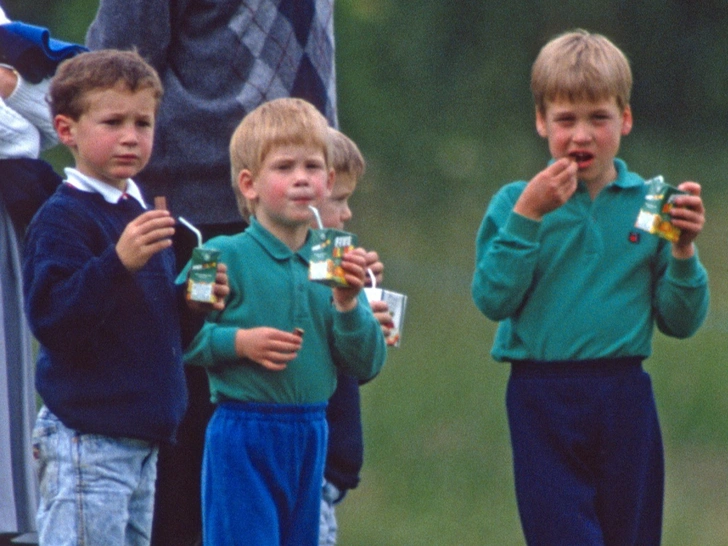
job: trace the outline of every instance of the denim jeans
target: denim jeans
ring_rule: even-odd
[[[45,406],[40,409],[33,433],[33,445],[40,485],[41,500],[37,516],[39,543],[44,546],[137,546],[148,545],[150,541],[158,447],[152,443],[135,439],[110,437],[94,434],[84,434],[66,427]]]
[[[322,490],[321,508],[319,532],[319,546],[332,546],[336,545],[338,527],[335,512],[335,504],[339,502],[343,497],[337,487],[332,483],[324,479]]]

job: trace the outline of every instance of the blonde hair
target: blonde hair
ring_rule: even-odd
[[[337,174],[347,174],[351,175],[357,180],[364,174],[366,167],[365,160],[358,147],[349,137],[335,128],[329,127],[328,130],[330,141],[332,167]]]
[[[288,145],[317,147],[323,151],[327,169],[331,164],[327,119],[312,105],[303,99],[293,98],[280,98],[262,104],[245,116],[232,135],[229,148],[231,168],[232,187],[235,194],[240,212],[247,221],[254,212],[254,203],[247,202],[238,185],[238,177],[243,170],[249,170],[253,178],[257,177],[261,166],[268,154],[275,148]]]
[[[586,100],[593,102],[614,97],[622,110],[629,106],[632,84],[632,75],[628,60],[621,50],[603,35],[590,33],[582,29],[576,29],[562,34],[552,39],[542,48],[533,65],[531,76],[531,88],[536,106],[541,114],[545,113],[546,102],[565,98],[571,102]]]

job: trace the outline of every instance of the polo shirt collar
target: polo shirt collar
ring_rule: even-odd
[[[307,263],[310,255],[311,239],[311,231],[308,232],[306,242],[298,251],[294,252],[286,245],[258,222],[255,217],[251,217],[250,221],[250,225],[244,232],[251,236],[275,259],[281,261],[290,259],[294,254],[298,256]]]

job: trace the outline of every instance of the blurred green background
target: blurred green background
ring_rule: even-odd
[[[655,353],[646,366],[653,378],[665,440],[667,470],[664,545],[728,545],[728,350],[727,251],[728,208],[724,174],[728,168],[728,3],[723,0],[589,0],[444,2],[432,0],[336,0],[337,71],[340,125],[359,145],[368,160],[368,170],[352,201],[355,217],[350,226],[365,246],[378,250],[386,265],[385,286],[410,296],[401,348],[391,350],[388,364],[378,379],[363,389],[366,444],[365,468],[361,485],[339,507],[340,545],[523,545],[514,497],[504,395],[508,369],[488,356],[495,325],[480,315],[470,300],[475,234],[490,196],[506,181],[531,178],[548,160],[547,147],[535,134],[529,84],[529,68],[540,47],[553,35],[577,26],[605,34],[624,50],[631,61],[635,79],[632,104],[636,128],[623,142],[621,155],[634,170],[647,177],[662,174],[670,184],[692,179],[702,183],[709,219],[697,245],[711,277],[712,302],[708,321],[694,338],[680,342],[655,334]],[[49,27],[57,38],[81,42],[97,7],[96,0],[0,0],[11,18]],[[68,157],[57,152],[48,156],[59,170]]]

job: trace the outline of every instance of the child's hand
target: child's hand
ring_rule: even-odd
[[[393,319],[387,303],[383,301],[371,301],[370,304],[372,310],[375,317],[379,323],[385,339],[388,345],[393,345],[395,341],[389,341],[389,336],[394,325]]]
[[[530,180],[514,207],[514,212],[531,219],[539,221],[548,213],[560,207],[567,202],[577,188],[577,164],[569,158],[561,158],[547,167]]]
[[[302,336],[297,334],[268,327],[258,327],[249,329],[239,329],[236,334],[235,343],[236,354],[242,358],[247,358],[256,362],[270,371],[281,371],[286,369],[287,363],[296,358],[302,344]]]
[[[673,256],[679,259],[686,259],[694,255],[693,242],[704,227],[705,219],[705,210],[701,195],[701,186],[695,182],[684,182],[677,187],[691,195],[676,196],[674,200],[674,206],[671,210],[672,224],[681,229],[681,234],[679,240],[673,243],[672,252]]]
[[[137,217],[126,226],[115,248],[121,262],[132,273],[137,271],[143,267],[153,255],[171,246],[172,242],[171,238],[174,233],[174,220],[168,211],[160,210],[150,210]]]
[[[384,264],[380,260],[377,251],[367,251],[362,248],[365,254],[366,264],[366,268],[371,270],[375,278],[377,285],[381,284],[383,277]],[[365,281],[366,286],[371,286],[371,280],[368,275]]]
[[[333,288],[333,298],[336,309],[340,312],[345,312],[353,310],[357,304],[357,299],[358,295],[365,283],[367,260],[365,251],[361,248],[357,248],[345,254],[340,265],[344,271],[344,277],[349,285],[348,287],[337,287]]]
[[[225,298],[229,295],[230,291],[228,280],[226,264],[218,263],[216,277],[212,290],[217,299],[216,303],[201,302],[188,300],[187,304],[190,309],[197,312],[207,313],[211,311],[222,311],[225,307]]]

